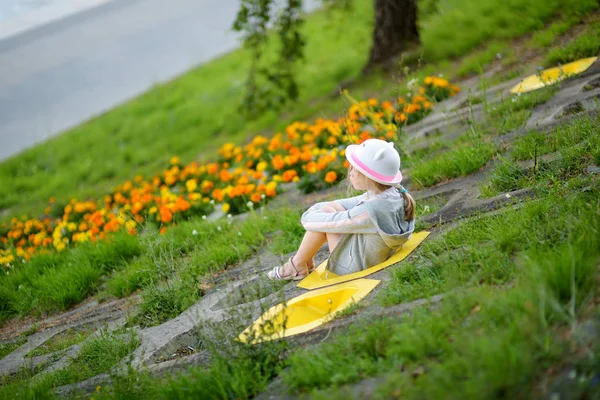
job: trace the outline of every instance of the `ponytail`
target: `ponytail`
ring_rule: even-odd
[[[404,191],[405,192],[401,192],[404,202],[404,217],[406,221],[410,221],[414,219],[415,217],[415,201],[411,195],[408,192]]]
[[[404,214],[404,219],[407,221],[412,221],[415,217],[415,210],[416,204],[414,199],[402,185],[398,184],[392,187],[396,187],[402,196],[403,200]],[[378,182],[372,181],[379,190],[383,191],[390,188],[392,186],[385,185]]]

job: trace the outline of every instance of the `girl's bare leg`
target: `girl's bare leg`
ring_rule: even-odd
[[[309,268],[315,267],[313,257],[326,241],[331,253],[340,241],[342,234],[307,231],[305,234],[296,254],[292,258],[295,265],[299,267],[306,263]],[[286,264],[281,272],[282,276],[288,276],[296,273],[291,266]],[[325,212],[338,212],[332,207],[323,207],[321,210]]]

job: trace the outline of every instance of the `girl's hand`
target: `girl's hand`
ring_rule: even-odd
[[[333,202],[328,202],[324,204],[324,206],[321,210],[321,211],[326,212],[331,212],[346,211],[346,209],[340,204],[338,202],[332,201]]]

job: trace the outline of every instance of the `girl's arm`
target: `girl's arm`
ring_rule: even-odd
[[[320,210],[323,206],[329,206],[333,208],[337,211],[344,211],[349,210],[365,200],[366,195],[365,194],[354,197],[341,199],[336,200],[327,202],[321,202],[317,203],[309,208],[306,212],[311,212]]]
[[[315,231],[329,233],[377,233],[377,228],[371,220],[365,205],[361,204],[348,210],[333,212],[324,212],[317,209],[315,210],[309,209],[302,215],[301,222],[304,227],[307,231]]]

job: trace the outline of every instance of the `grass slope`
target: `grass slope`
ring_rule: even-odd
[[[209,159],[217,146],[227,141],[242,142],[252,132],[280,129],[291,121],[325,113],[330,115],[338,113],[345,107],[341,99],[321,99],[333,91],[341,81],[357,77],[367,57],[373,21],[372,1],[356,0],[352,13],[333,18],[327,12],[319,12],[306,18],[305,33],[307,37],[306,62],[299,67],[298,74],[302,97],[298,104],[282,115],[270,113],[255,121],[245,121],[236,110],[241,97],[247,58],[242,49],[199,67],[177,79],[157,86],[143,95],[62,135],[0,163],[0,209],[11,214],[42,210],[49,197],[54,196],[60,201],[70,198],[96,198],[136,174],[149,175],[157,173],[171,155],[179,155],[186,162],[200,155]],[[598,6],[597,0],[542,1],[538,0],[487,0],[474,3],[466,0],[451,0],[441,3],[423,2],[421,33],[424,61],[442,64],[450,57],[460,56],[492,39],[507,40],[541,28],[562,10],[567,10],[562,18],[578,18]],[[388,93],[396,91],[380,75],[368,78],[369,86],[365,91],[384,89]]]

